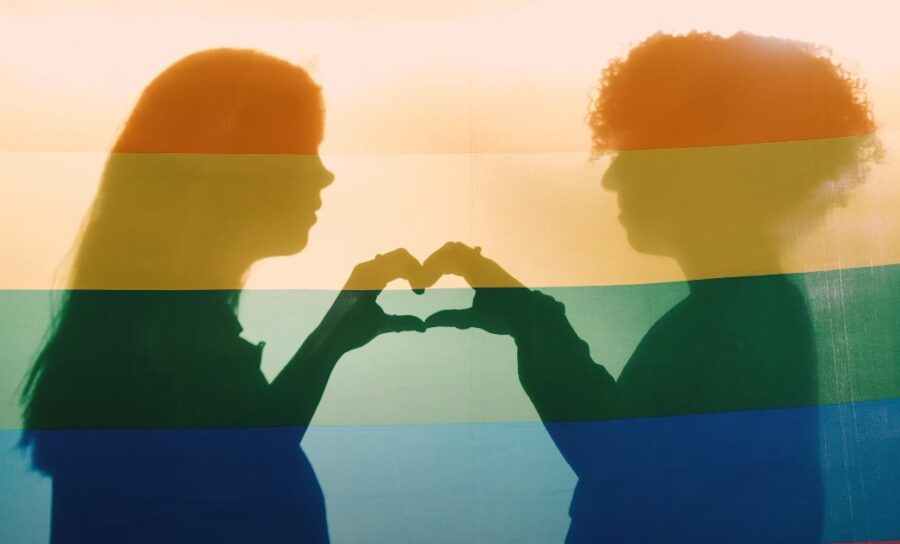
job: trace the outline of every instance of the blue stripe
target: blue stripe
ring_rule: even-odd
[[[392,425],[391,426],[312,426],[303,442],[325,493],[332,542],[561,542],[569,529],[568,511],[577,479],[557,451],[542,425],[535,423],[502,424]],[[682,465],[687,474],[671,473],[669,482],[689,481],[691,470],[706,472],[768,454],[771,470],[776,471],[782,454],[773,449],[784,443],[786,434],[811,417],[819,419],[819,466],[824,491],[821,511],[824,542],[900,538],[900,400],[878,401],[815,408],[590,423],[591,431],[604,440],[619,436],[619,450],[607,449],[598,455],[611,460],[611,452],[621,452],[622,436],[630,436],[631,444],[648,444],[647,455],[621,455],[617,473],[664,474]],[[0,431],[0,542],[45,542],[49,531],[50,481],[29,470],[24,455],[14,447],[19,437],[19,431]],[[136,435],[155,433],[156,439],[186,444],[209,441],[209,433],[221,433],[217,440],[259,440],[261,429],[140,431]],[[643,512],[644,531],[665,526],[668,515],[649,516],[652,504],[636,505],[630,511]],[[669,504],[679,511],[709,511],[708,503]],[[761,531],[785,520],[777,516],[758,515]],[[639,490],[644,498],[658,496],[661,487]],[[785,499],[778,496],[766,497],[769,504],[777,504]],[[742,482],[731,482],[723,487],[733,492]],[[747,474],[743,488],[753,484],[754,474]],[[733,438],[722,441],[722,432]],[[111,434],[136,431],[106,431]]]

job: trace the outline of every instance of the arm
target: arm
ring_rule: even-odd
[[[603,366],[597,364],[592,360],[587,343],[578,336],[566,317],[564,306],[553,298],[537,291],[525,290],[522,294],[527,298],[520,304],[523,308],[510,317],[513,321],[512,334],[518,349],[517,357],[520,381],[544,422],[581,422],[611,419],[621,416],[620,400],[615,382]]]
[[[476,327],[492,333],[512,336],[517,346],[518,374],[522,385],[560,451],[580,477],[590,470],[592,445],[592,422],[620,417],[622,410],[616,383],[606,370],[592,360],[586,343],[578,337],[565,315],[563,305],[547,295],[526,288],[491,260],[482,257],[479,250],[459,244],[447,244],[425,261],[426,284],[434,283],[441,274],[461,275],[476,291],[472,307],[464,310],[446,310],[430,316],[426,321],[427,327],[446,326],[463,329]]]
[[[331,374],[340,358],[346,353],[366,344],[380,334],[392,332],[415,331],[424,332],[425,324],[415,316],[398,316],[385,314],[375,300],[387,284],[397,278],[406,278],[414,288],[418,288],[422,265],[405,250],[400,249],[358,265],[320,324],[308,338],[268,388],[267,407],[270,424],[306,427],[310,422],[323,395]]]

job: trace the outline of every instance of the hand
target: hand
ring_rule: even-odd
[[[355,266],[347,282],[315,332],[326,349],[338,357],[344,353],[365,345],[380,334],[394,332],[414,331],[423,332],[427,329],[421,318],[409,315],[390,315],[385,313],[375,300],[389,282],[399,278],[407,279],[414,291],[420,294],[424,286],[422,265],[406,249],[398,249]]]
[[[426,259],[423,265],[423,286],[431,286],[443,275],[451,274],[463,277],[475,291],[472,307],[460,310],[443,310],[429,316],[425,321],[425,327],[454,327],[459,329],[478,328],[494,334],[514,335],[516,315],[520,309],[523,295],[530,292],[522,284],[492,260],[482,256],[480,247],[473,248],[458,242],[448,242]]]

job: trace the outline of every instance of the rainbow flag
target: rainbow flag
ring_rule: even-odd
[[[900,172],[897,160],[900,82],[889,9],[879,4],[792,7],[766,0],[745,13],[704,1],[674,9],[655,1],[608,9],[590,2],[489,2],[457,7],[436,3],[280,3],[132,2],[114,10],[82,1],[0,9],[2,128],[0,132],[0,341],[0,542],[897,542],[900,538]]]

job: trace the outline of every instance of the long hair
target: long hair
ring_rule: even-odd
[[[33,431],[44,429],[93,428],[135,423],[141,415],[120,410],[141,400],[125,384],[136,366],[153,364],[142,352],[159,345],[159,335],[173,330],[165,325],[187,309],[186,301],[233,314],[239,290],[226,289],[191,294],[178,291],[185,256],[197,251],[201,237],[186,235],[197,216],[221,217],[220,221],[234,220],[233,210],[221,210],[227,199],[211,197],[224,173],[240,156],[295,153],[298,141],[308,141],[313,147],[321,140],[323,121],[321,90],[303,69],[277,58],[250,50],[216,49],[191,54],[172,65],[151,82],[140,97],[106,163],[98,191],[78,241],[67,288],[43,346],[26,377],[22,394],[24,432],[22,446],[32,445],[35,467],[50,470]]]

